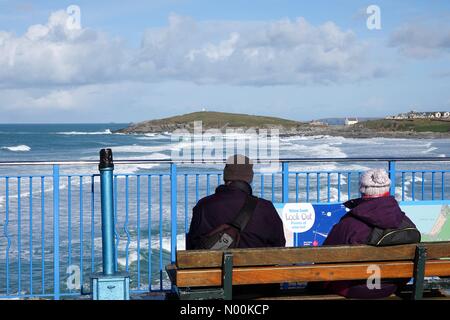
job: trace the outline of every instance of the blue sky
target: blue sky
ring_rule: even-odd
[[[195,0],[135,1],[0,1],[0,122],[132,122],[196,111],[203,109],[269,115],[300,120],[352,116],[383,116],[411,110],[450,110],[450,2],[445,0],[413,1],[333,1],[325,0],[307,1],[289,0],[217,1]],[[377,5],[381,11],[381,30],[369,30],[365,24],[368,17],[366,10],[369,5]],[[81,13],[78,27],[72,28],[66,24],[71,17],[67,10],[70,5],[78,6]]]

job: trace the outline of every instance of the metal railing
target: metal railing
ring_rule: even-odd
[[[101,270],[100,179],[96,161],[19,161],[15,162],[0,162],[0,170],[11,172],[20,168],[52,168],[50,173],[0,174],[0,298],[42,297],[58,299],[82,294],[82,286],[88,292],[89,275]],[[115,173],[113,177],[116,270],[129,272],[131,280],[131,293],[171,290],[164,268],[167,263],[174,261],[177,248],[183,248],[185,235],[188,231],[192,208],[201,197],[211,194],[216,186],[222,182],[222,171],[216,160],[203,162],[201,166],[165,160],[115,160],[116,168],[139,164],[158,164],[160,167],[142,170],[137,173]],[[256,172],[253,183],[254,193],[273,202],[304,202],[327,203],[340,202],[359,196],[358,181],[363,169],[348,169],[354,164],[364,164],[368,167],[384,167],[389,171],[392,182],[391,193],[402,201],[450,200],[450,158],[349,158],[337,159],[279,159],[280,169],[274,172]],[[84,167],[91,173],[62,173],[62,169],[71,171],[72,166]],[[325,170],[319,168],[319,164],[336,164],[343,167]],[[312,164],[312,168],[304,170],[307,164]]]

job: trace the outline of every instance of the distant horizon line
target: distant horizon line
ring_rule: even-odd
[[[46,125],[65,124],[69,125],[84,124],[131,124],[145,121],[158,120],[169,118],[175,116],[168,116],[164,118],[157,118],[144,120],[124,122],[7,122],[9,123],[4,122],[0,122],[0,125]],[[347,118],[351,118],[366,119],[371,118],[373,119],[380,118],[380,119],[385,117],[368,116],[364,116],[360,117],[361,116],[334,117],[330,116],[332,117],[313,118],[306,120],[296,120],[289,118],[281,118],[283,119],[296,121],[301,122],[317,121],[331,119],[340,119],[344,120]]]
[[[0,125],[15,125],[20,124],[29,125],[34,124],[39,125],[43,125],[62,124],[128,124],[133,122],[19,122],[1,123],[0,121]]]
[[[186,113],[180,113],[173,115],[169,115],[161,117],[158,116],[154,118],[150,119],[146,119],[133,121],[121,122],[110,121],[104,122],[10,122],[6,123],[0,122],[0,125],[54,125],[58,124],[67,125],[98,124],[133,124],[145,121],[158,120],[194,113],[206,112],[231,113],[226,111],[206,110],[199,110]],[[379,116],[359,116],[355,115],[339,116],[335,116],[317,117],[303,120],[290,118],[290,117],[285,118],[279,115],[259,115],[265,117],[276,117],[281,119],[290,120],[301,122],[306,122],[326,120],[333,119],[339,119],[343,120],[351,118],[362,119],[385,119],[390,116],[395,116],[392,114],[387,115]],[[398,113],[396,115],[409,113],[412,112],[422,113],[427,112],[425,113],[439,112],[437,111],[421,111],[411,110]],[[242,113],[242,115],[259,116],[255,114],[250,114]]]

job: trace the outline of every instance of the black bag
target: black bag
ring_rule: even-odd
[[[375,227],[369,236],[367,244],[374,246],[386,246],[406,244],[416,243],[420,243],[421,239],[421,233],[410,220],[405,217],[398,229],[382,229]]]
[[[238,246],[240,239],[240,233],[244,230],[252,215],[256,207],[257,201],[258,200],[255,196],[248,195],[243,206],[234,220],[228,224],[222,224],[207,234],[202,236],[198,240],[198,244],[197,249],[224,250],[231,248],[235,248]]]

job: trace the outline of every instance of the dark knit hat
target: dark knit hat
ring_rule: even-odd
[[[224,170],[224,176],[223,174],[224,181],[233,181],[237,180],[244,181],[250,184],[252,182],[254,173],[253,172],[253,164],[251,160],[247,157],[242,155],[235,155],[228,158]]]

